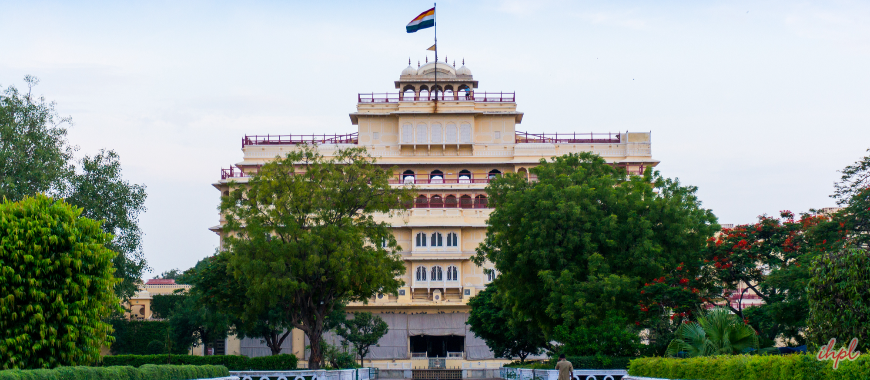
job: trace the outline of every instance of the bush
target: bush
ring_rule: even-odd
[[[169,328],[169,322],[165,321],[142,321],[118,319],[112,319],[110,322],[114,330],[112,334],[116,340],[111,346],[111,352],[115,355],[148,355],[152,354],[165,353],[165,344]],[[172,342],[172,354],[186,354],[189,348],[185,345]],[[160,342],[161,346],[160,350],[155,352],[151,351],[157,347],[150,344],[155,341]]]
[[[201,366],[181,365],[145,365],[139,368],[130,366],[92,367],[60,367],[49,370],[44,369],[34,370],[8,370],[0,371],[0,380],[83,380],[100,379],[123,380],[184,380],[210,378],[230,376],[227,367],[208,365]]]
[[[781,356],[755,355],[737,355],[701,357],[686,359],[664,358],[641,358],[632,360],[628,371],[631,376],[639,376],[676,379],[719,380],[857,380],[870,378],[870,358],[862,355],[854,361],[841,361],[837,370],[832,369],[832,361],[818,361],[814,355],[802,355],[794,354]]]
[[[256,370],[295,370],[299,361],[295,355],[285,354],[252,358],[236,355],[222,355],[206,356],[184,355],[167,355],[119,355],[103,357],[103,366],[126,366],[139,367],[152,364],[169,364],[171,359],[171,364],[190,365],[218,365],[223,366],[233,371]]]
[[[617,357],[600,355],[598,356],[570,356],[566,358],[576,370],[585,369],[627,369],[634,357]],[[545,362],[527,362],[521,365],[519,362],[513,362],[507,365],[508,367],[532,369],[554,369],[558,359],[553,358]]]
[[[170,317],[170,315],[177,305],[183,302],[186,296],[182,294],[156,294],[152,296],[151,306],[152,316],[155,318],[161,318],[165,319]]]
[[[855,248],[838,252],[826,253],[815,259],[812,265],[812,275],[809,281],[808,292],[809,301],[808,340],[818,346],[827,344],[830,339],[836,338],[839,345],[846,344],[853,338],[858,338],[859,344],[857,350],[863,352],[870,350],[870,292],[866,292],[870,285],[870,274],[867,270],[870,265],[870,251]]]
[[[569,356],[574,355],[586,357],[590,355],[601,356],[617,356],[622,357],[629,356],[634,357],[638,356],[641,347],[639,335],[635,327],[628,322],[628,319],[609,312],[606,319],[598,325],[588,326],[578,326],[571,328],[561,325],[555,328],[555,340],[563,344],[562,352]]]

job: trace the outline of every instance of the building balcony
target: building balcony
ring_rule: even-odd
[[[490,103],[515,103],[516,99],[515,92],[480,92],[472,91],[470,92],[461,92],[455,93],[451,92],[430,94],[426,93],[416,94],[412,92],[406,93],[362,93],[358,94],[358,103],[370,104],[379,103],[395,103],[413,101],[420,101],[424,102],[433,101],[460,101]]]
[[[345,134],[297,135],[292,134],[282,135],[246,135],[242,140],[242,148],[251,145],[286,145],[309,144],[358,144],[358,133]]]

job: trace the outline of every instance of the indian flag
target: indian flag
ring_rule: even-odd
[[[435,23],[435,9],[434,7],[426,11],[425,11],[411,21],[406,27],[407,33],[412,33],[425,28],[433,27]]]

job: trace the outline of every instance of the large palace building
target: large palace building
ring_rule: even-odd
[[[263,135],[245,136],[242,141],[243,160],[232,168],[222,170],[221,179],[213,185],[223,193],[227,191],[231,182],[243,183],[266,162],[297,148],[297,144],[316,142],[321,153],[328,157],[344,147],[363,146],[385,167],[397,167],[392,183],[396,186],[416,186],[417,196],[414,208],[381,218],[391,224],[405,262],[404,285],[396,295],[379,295],[366,304],[350,304],[348,310],[377,312],[389,325],[390,331],[370,353],[371,365],[383,368],[426,367],[422,359],[437,357],[447,358],[447,365],[453,367],[494,358],[484,343],[470,332],[465,324],[469,311],[468,300],[482,290],[497,274],[473,263],[471,259],[485,235],[488,217],[492,211],[488,206],[485,189],[491,179],[508,172],[526,173],[532,182],[536,178],[527,171],[542,160],[569,153],[592,152],[634,174],[659,163],[651,157],[650,133],[555,133],[521,132],[516,129],[523,119],[523,113],[518,111],[514,92],[478,92],[478,82],[464,63],[460,68],[439,62],[404,69],[395,84],[396,93],[358,95],[356,111],[350,114],[350,122],[358,127],[358,132],[345,135]],[[254,356],[270,354],[264,344],[252,339],[230,340],[226,344],[225,352]],[[305,357],[304,348],[308,343],[300,331],[294,331],[283,350]],[[211,228],[220,235],[221,226]]]

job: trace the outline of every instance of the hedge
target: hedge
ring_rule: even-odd
[[[169,364],[171,359],[171,364],[196,365],[218,365],[223,366],[233,371],[256,370],[293,370],[297,368],[298,359],[295,355],[285,354],[250,358],[245,356],[231,355],[198,356],[190,355],[146,355],[116,355],[103,357],[103,366],[126,366],[139,367],[148,364]]]
[[[576,369],[627,369],[633,357],[588,356],[571,356],[566,358],[572,365]],[[543,362],[527,362],[521,365],[519,362],[513,362],[507,365],[509,367],[535,369],[554,369],[557,359],[550,359],[549,361]]]
[[[833,363],[829,361],[818,361],[814,355],[803,354],[779,355],[739,355],[702,357],[685,359],[667,358],[641,358],[632,360],[628,371],[630,375],[635,376],[676,379],[711,380],[858,380],[870,379],[870,358],[864,355],[853,361],[841,361],[837,370],[832,369]]]
[[[165,345],[167,338],[167,333],[170,327],[168,321],[150,321],[113,319],[109,321],[114,329],[114,333],[110,334],[116,339],[110,348],[112,354],[132,354],[145,355],[159,353],[165,353]],[[188,352],[189,347],[177,345],[173,342],[172,353],[184,354]],[[153,352],[156,350],[160,352]]]
[[[208,365],[202,366],[180,365],[144,365],[138,368],[130,366],[92,367],[79,366],[75,367],[60,367],[53,369],[21,370],[6,370],[0,371],[0,380],[85,380],[100,379],[123,380],[179,380],[202,379],[230,376],[227,367]]]

